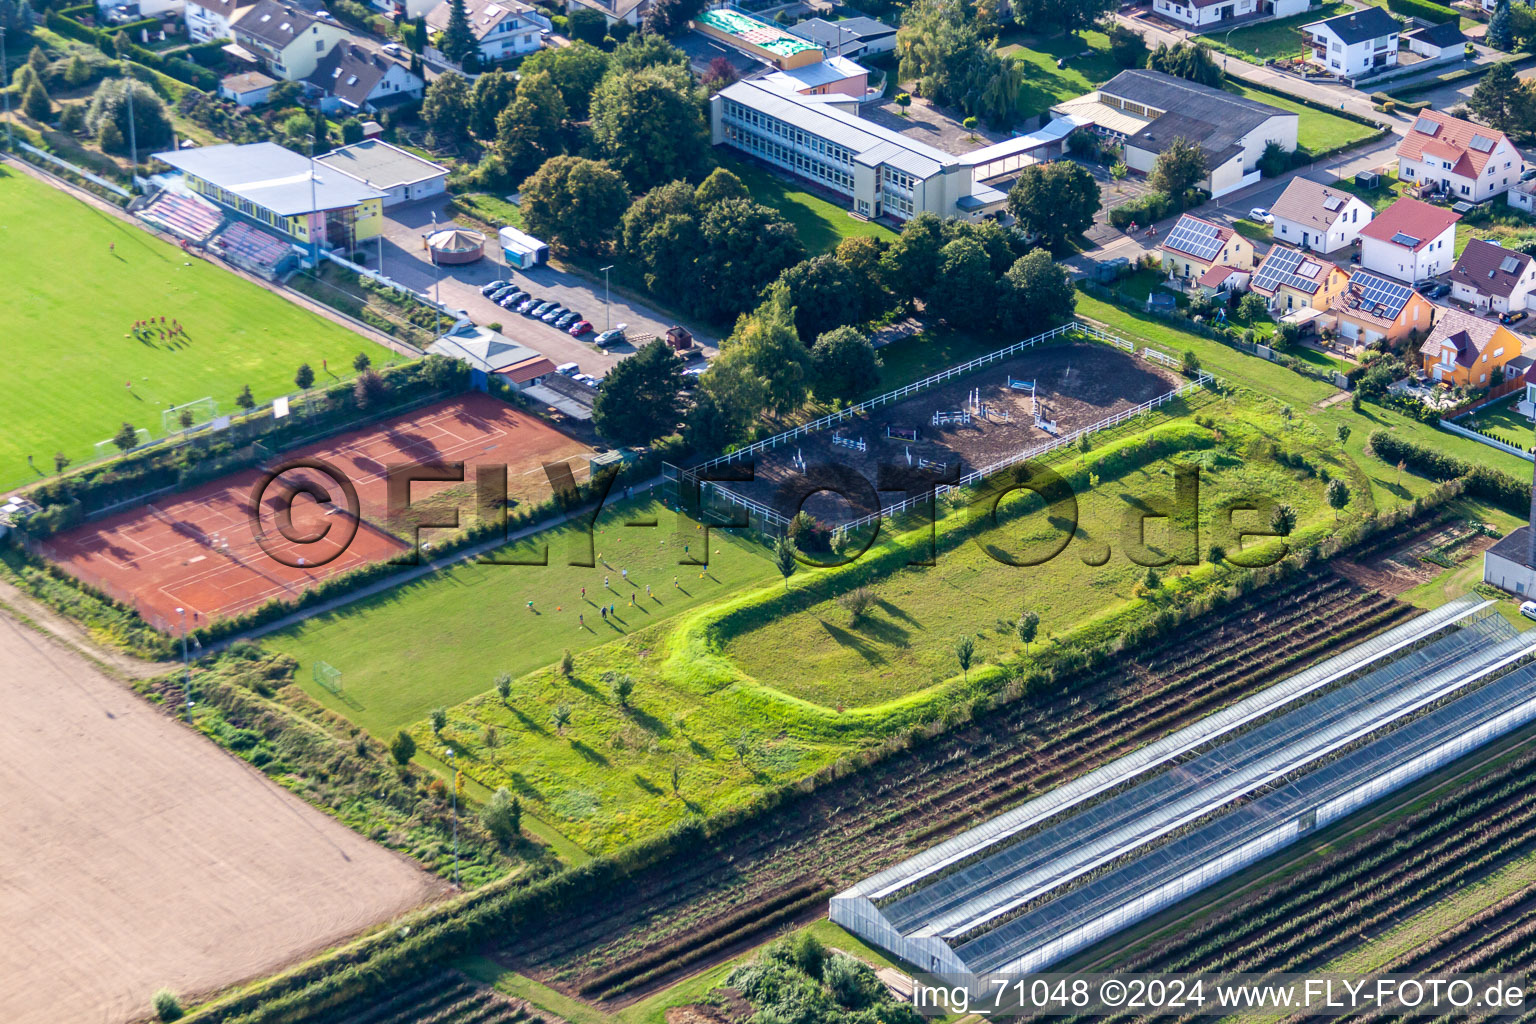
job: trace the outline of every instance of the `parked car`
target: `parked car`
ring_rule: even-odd
[[[1259,207],[1255,207],[1250,210],[1248,215],[1249,219],[1265,224],[1273,224],[1274,217],[1267,208]]]
[[[510,283],[504,280],[493,281],[481,287],[481,294],[487,296]]]
[[[507,309],[512,309],[526,300],[531,297],[527,291],[517,290],[499,300],[499,305]]]
[[[1437,299],[1449,294],[1452,290],[1450,284],[1442,282],[1436,282],[1429,285],[1423,292],[1426,298]]]
[[[567,362],[556,367],[556,373],[568,377],[574,377],[579,375],[579,364],[575,362]]]
[[[562,306],[557,304],[552,308],[547,310],[541,315],[540,319],[547,323],[554,323],[561,316],[568,311]]]
[[[574,337],[578,337],[592,330],[592,326],[589,320],[581,319],[569,327],[568,333]]]
[[[1536,601],[1525,601],[1519,607],[1519,613],[1528,618],[1536,619]]]
[[[499,302],[507,296],[512,294],[519,290],[514,284],[507,284],[491,293],[490,299],[495,302]]]
[[[1523,181],[1529,181],[1536,178],[1536,167],[1532,167],[1523,171],[1520,180]]]
[[[628,324],[619,324],[613,328],[600,334],[595,340],[596,346],[603,348],[622,343],[625,339],[625,332]]]
[[[568,328],[580,318],[580,314],[573,311],[567,311],[553,322],[557,328],[564,329]]]
[[[1528,314],[1525,310],[1517,310],[1512,312],[1500,314],[1500,321],[1506,325],[1515,324],[1520,322],[1527,318]]]
[[[532,308],[529,314],[535,318],[541,318],[546,313],[559,306],[559,302],[545,301]]]
[[[542,305],[544,301],[540,298],[531,296],[516,306],[516,311],[523,314],[530,314],[537,306]]]

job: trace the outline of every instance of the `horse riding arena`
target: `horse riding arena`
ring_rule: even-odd
[[[1109,344],[1061,343],[1033,347],[895,401],[862,411],[836,425],[791,439],[741,460],[737,465],[752,465],[752,480],[712,483],[726,502],[732,494],[791,517],[803,492],[816,485],[830,488],[808,498],[802,507],[822,522],[833,526],[872,511],[876,500],[886,507],[902,499],[908,482],[925,478],[939,482],[998,464],[1151,402],[1188,383],[1170,368]]]
[[[569,461],[572,478],[586,479],[589,447],[529,414],[484,394],[456,397],[273,456],[269,469],[304,458],[326,463],[355,488],[358,518],[346,512],[345,491],[330,474],[311,468],[291,469],[274,478],[261,468],[241,471],[60,534],[39,545],[40,552],[82,581],[133,607],[158,629],[174,632],[181,627],[183,609],[188,628],[245,612],[274,599],[291,600],[316,583],[370,563],[408,556],[410,529],[388,521],[387,475],[391,467],[463,462],[465,483],[415,482],[409,490],[413,507],[425,505],[435,519],[456,515],[463,526],[474,522],[475,466],[506,466],[508,504],[544,501],[553,494],[544,465]],[[422,529],[424,544],[447,537],[446,528]],[[329,504],[302,490],[306,486],[322,487]],[[254,492],[262,484],[259,516],[251,515]]]

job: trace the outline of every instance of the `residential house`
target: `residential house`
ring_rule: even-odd
[[[1302,14],[1309,8],[1309,0],[1154,0],[1153,9],[1158,15],[1192,29],[1208,29],[1241,19],[1250,19],[1266,15],[1282,18]]]
[[[532,6],[519,0],[464,0],[464,6],[472,31],[480,46],[479,54],[481,61],[489,63],[538,51],[544,44],[544,36],[552,27],[548,17]],[[451,10],[449,0],[442,0],[426,15],[426,24],[433,34],[447,29]]]
[[[1522,525],[1502,538],[1485,552],[1483,582],[1526,599],[1536,592],[1536,538],[1531,525]]]
[[[1245,97],[1151,70],[1135,69],[1121,72],[1094,92],[1056,106],[1051,113],[1059,118],[1069,118],[1105,138],[1124,142],[1124,160],[1131,170],[1144,174],[1151,171],[1157,157],[1176,137],[1197,143],[1206,151],[1209,173],[1200,185],[1218,197],[1258,180],[1257,162],[1271,141],[1287,152],[1296,150],[1299,115]]]
[[[1458,213],[1403,196],[1360,230],[1362,267],[1411,284],[1448,272],[1454,264],[1455,225],[1461,219]]]
[[[1400,180],[1423,187],[1429,186],[1456,199],[1479,203],[1509,189],[1519,181],[1523,156],[1504,134],[1493,129],[1427,108],[1420,113],[1397,147]]]
[[[348,116],[359,113],[373,113],[384,107],[423,98],[424,80],[410,70],[409,65],[369,46],[349,40],[338,44],[330,51],[306,80],[308,84],[322,93],[321,110],[329,115]]]
[[[189,40],[195,43],[223,39],[231,39],[233,35],[233,22],[238,12],[256,0],[186,0],[183,14]]]
[[[1498,322],[1452,308],[1444,308],[1420,350],[1424,372],[1435,380],[1472,388],[1488,387],[1493,380],[1496,372],[1521,354],[1522,345],[1518,336]]]
[[[267,101],[273,88],[278,84],[277,80],[258,71],[228,75],[220,81],[219,96],[240,106],[248,107],[258,105]]]
[[[812,18],[789,27],[790,33],[815,44],[830,54],[851,58],[892,51],[895,45],[896,29],[877,20],[865,17],[856,17],[834,22],[830,22],[820,18]]]
[[[334,46],[348,38],[348,32],[331,17],[314,15],[279,0],[258,0],[239,11],[231,23],[235,42],[262,60],[274,76],[289,81],[300,81],[310,76],[320,61]]]
[[[1411,52],[1428,60],[1450,60],[1465,57],[1467,39],[1459,27],[1457,18],[1440,23],[1411,30],[1401,36],[1401,41]]]
[[[1450,276],[1453,298],[1481,310],[1502,313],[1526,309],[1532,289],[1536,287],[1536,263],[1529,255],[1503,248],[1498,242],[1475,239],[1466,245]]]
[[[1335,17],[1303,26],[1301,30],[1310,48],[1307,60],[1341,78],[1354,79],[1396,67],[1398,56],[1400,23],[1383,8],[1366,6]]]
[[[1362,347],[1384,340],[1393,347],[1425,334],[1432,327],[1436,306],[1409,285],[1366,270],[1355,270],[1349,277],[1345,288],[1336,298],[1329,311],[1335,316],[1337,335]]]
[[[1203,295],[1214,296],[1223,293],[1242,293],[1250,289],[1253,272],[1228,265],[1217,264],[1201,275],[1197,282]]]
[[[567,0],[566,9],[568,14],[580,8],[585,8],[603,14],[609,27],[622,22],[638,28],[650,10],[652,0]]]
[[[1373,217],[1373,208],[1353,193],[1299,177],[1293,179],[1269,210],[1275,220],[1272,224],[1274,240],[1325,253],[1333,252],[1355,242],[1361,230]]]
[[[1160,245],[1163,268],[1172,276],[1189,280],[1199,280],[1214,267],[1229,266],[1241,271],[1251,270],[1255,264],[1253,244],[1232,228],[1187,214],[1182,216]]]
[[[1266,297],[1273,312],[1280,315],[1299,309],[1327,310],[1344,290],[1349,276],[1333,263],[1290,246],[1278,243],[1273,245],[1255,271],[1252,279],[1251,290]]]

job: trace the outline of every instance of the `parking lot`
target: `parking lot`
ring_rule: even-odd
[[[661,335],[675,322],[662,312],[613,294],[605,309],[603,284],[547,265],[527,271],[509,269],[494,238],[487,240],[487,257],[470,265],[434,267],[422,242],[422,235],[446,223],[445,196],[395,207],[386,212],[383,246],[383,274],[429,295],[436,294],[449,308],[464,309],[477,324],[501,323],[500,333],[538,351],[558,364],[577,362],[583,372],[599,377],[618,360],[636,349],[626,342],[603,352],[591,342],[608,325],[628,324],[628,336]],[[480,287],[494,280],[506,280],[533,294],[578,312],[593,323],[594,331],[580,340],[559,329],[499,307],[481,295]],[[711,357],[718,339],[693,332],[697,341]],[[367,245],[368,256],[375,257],[376,241]]]

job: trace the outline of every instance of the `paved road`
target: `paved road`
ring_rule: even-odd
[[[676,321],[661,312],[613,293],[606,318],[602,284],[575,273],[544,265],[529,271],[513,271],[505,265],[499,247],[488,239],[486,259],[460,267],[434,267],[422,246],[421,236],[452,219],[444,208],[448,197],[436,197],[391,208],[386,214],[383,258],[385,275],[419,291],[437,295],[448,307],[466,310],[477,324],[501,323],[501,333],[546,355],[557,364],[576,361],[584,372],[600,375],[635,348],[626,344],[604,352],[591,343],[592,333],[582,342],[567,333],[495,305],[480,295],[479,287],[493,280],[511,280],[534,294],[581,312],[601,332],[606,322],[629,324],[630,335],[645,333],[660,335]],[[714,355],[717,338],[702,334],[688,324],[709,357]],[[368,243],[364,248],[372,258],[377,243]]]
[[[1291,171],[1274,178],[1266,179],[1188,212],[1219,223],[1229,224],[1245,216],[1255,206],[1271,207],[1293,178],[1300,177],[1324,183],[1351,177],[1359,171],[1374,169],[1393,159],[1398,139],[1394,134],[1361,146],[1326,162]],[[1157,252],[1157,246],[1179,217],[1173,216],[1158,222],[1156,237],[1149,239],[1139,234],[1134,238],[1100,220],[1087,234],[1098,246],[1063,262],[1078,272],[1085,272],[1090,262],[1098,262],[1118,257],[1126,257],[1134,262],[1144,255]]]

